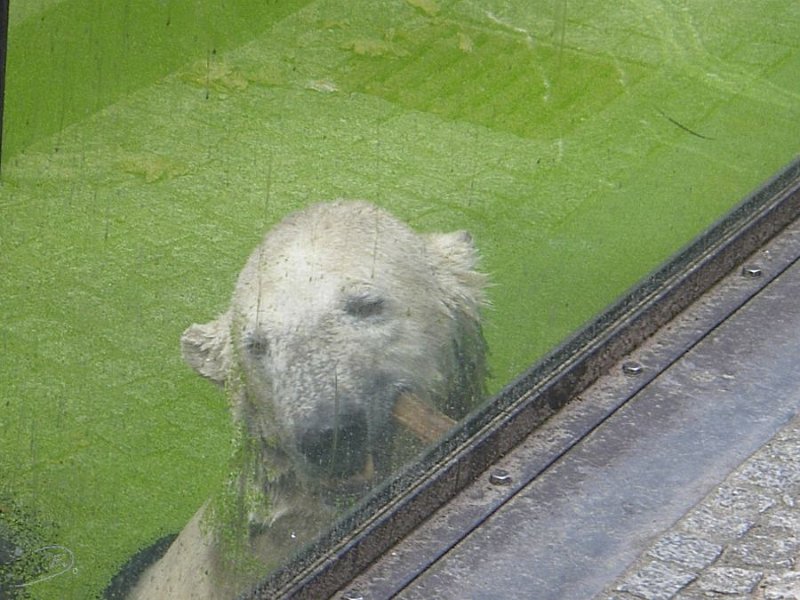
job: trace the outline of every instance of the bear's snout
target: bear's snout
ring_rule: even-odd
[[[321,471],[329,477],[343,479],[362,473],[369,460],[369,430],[366,414],[356,413],[342,418],[334,423],[309,427],[298,437],[298,448],[312,469]]]

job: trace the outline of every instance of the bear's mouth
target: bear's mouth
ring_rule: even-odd
[[[316,475],[315,479],[323,491],[351,494],[365,491],[372,486],[377,478],[384,474],[388,459],[386,447],[375,450],[368,442],[368,425],[364,417],[354,416],[349,419],[346,426],[320,433],[301,441],[300,448],[306,463]],[[426,445],[439,441],[455,426],[457,422],[429,403],[409,391],[399,393],[391,414],[393,424],[406,430],[420,442]]]
[[[343,478],[324,478],[319,480],[321,489],[326,492],[335,492],[339,494],[359,494],[367,490],[373,485],[377,472],[373,452],[366,453],[364,462],[362,468],[357,472]]]
[[[306,467],[312,472],[325,479],[345,481],[364,472],[370,453],[370,427],[366,415],[360,412],[353,412],[334,421],[330,426],[323,428],[309,428],[297,439],[297,446]]]

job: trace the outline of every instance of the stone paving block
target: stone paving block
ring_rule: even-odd
[[[763,600],[796,600],[800,599],[800,572],[796,571],[788,571],[784,573],[772,575],[766,578],[763,587]]]
[[[726,564],[737,564],[774,569],[791,568],[794,563],[794,557],[798,550],[798,541],[794,538],[782,538],[775,536],[763,536],[747,534],[743,540],[735,542],[725,551],[724,560]]]
[[[690,583],[696,578],[696,574],[674,566],[665,564],[659,561],[652,561],[617,585],[616,591],[627,592],[648,600],[669,600],[681,589]]]
[[[747,462],[736,476],[736,480],[763,487],[782,493],[792,486],[800,482],[800,470],[795,462],[790,463],[767,456],[760,456]]]
[[[771,497],[744,487],[724,483],[701,505],[690,512],[681,522],[677,529],[712,540],[725,542],[743,536],[755,523],[758,515],[775,505],[776,500]]]
[[[701,574],[697,581],[697,587],[705,592],[715,592],[730,595],[745,595],[751,593],[763,577],[763,572],[759,571],[732,567],[711,567]]]
[[[778,462],[782,463],[788,468],[796,473],[800,473],[800,456],[796,451],[795,445],[797,436],[800,430],[796,428],[791,428],[777,435],[771,442],[769,448],[769,453],[766,459],[772,462]]]
[[[695,535],[700,535],[721,540],[729,540],[741,537],[755,525],[755,520],[752,515],[732,513],[727,513],[709,506],[703,506],[690,513],[679,525],[680,529]]]
[[[800,510],[793,510],[781,508],[770,513],[767,518],[766,525],[769,527],[783,529],[795,536],[800,536]]]
[[[728,484],[723,484],[716,492],[709,502],[710,506],[736,512],[744,512],[748,514],[758,513],[762,513],[775,505],[775,500],[771,497],[744,487]]]
[[[670,561],[692,570],[698,570],[710,564],[722,553],[723,548],[720,544],[715,544],[704,539],[673,533],[663,537],[648,551],[648,555],[661,560]]]

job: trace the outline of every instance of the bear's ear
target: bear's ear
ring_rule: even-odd
[[[204,324],[194,324],[185,330],[181,337],[181,347],[184,360],[201,375],[210,379],[219,385],[223,385],[230,369],[231,361],[230,319],[229,313],[225,313],[215,320]]]
[[[479,254],[468,231],[458,231],[453,233],[427,235],[428,254],[433,258],[437,277],[447,297],[446,302],[452,310],[463,312],[472,319],[479,320],[479,308],[486,303],[485,289],[488,282],[486,275],[478,271]]]

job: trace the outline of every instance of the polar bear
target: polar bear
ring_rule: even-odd
[[[485,348],[480,319],[488,279],[477,269],[478,255],[469,233],[418,234],[384,210],[366,202],[341,200],[315,205],[290,215],[272,229],[250,256],[240,274],[228,310],[209,323],[189,326],[181,338],[183,357],[199,374],[226,388],[239,433],[232,477],[225,492],[202,507],[158,562],[142,575],[129,598],[229,598],[248,588],[334,522],[336,515],[420,449],[421,430],[398,416],[398,405],[411,397],[413,407],[448,420],[462,418],[484,396]]]

